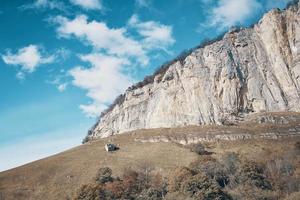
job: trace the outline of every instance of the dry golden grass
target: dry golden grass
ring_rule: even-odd
[[[5,200],[14,199],[65,199],[70,196],[83,184],[90,182],[99,168],[105,166],[110,167],[113,171],[114,175],[121,175],[124,169],[130,167],[135,168],[139,167],[142,163],[150,163],[163,173],[177,166],[186,166],[197,157],[187,149],[174,144],[149,143],[145,144],[134,142],[134,136],[124,135],[120,135],[112,140],[120,147],[119,151],[113,153],[109,153],[104,150],[104,146],[107,140],[100,140],[87,144],[83,145],[51,157],[37,161],[15,169],[0,173],[0,192]]]
[[[294,124],[278,126],[265,125],[250,126],[246,124],[240,126],[226,127],[214,126],[177,128],[169,129],[158,129],[134,131],[129,133],[115,136],[109,139],[103,139],[91,142],[50,157],[4,172],[0,173],[0,200],[37,199],[66,199],[72,196],[81,185],[91,182],[97,171],[101,167],[110,167],[113,171],[114,176],[120,176],[126,168],[138,169],[143,164],[148,163],[152,165],[163,175],[168,173],[172,169],[179,166],[187,166],[192,162],[198,159],[200,156],[193,153],[185,146],[173,143],[147,143],[135,142],[135,138],[144,138],[163,135],[177,135],[180,137],[186,134],[217,134],[229,132],[234,133],[248,133],[255,134],[264,132],[288,130],[298,124]],[[294,147],[295,142],[300,141],[300,137],[296,136],[291,138],[282,138],[278,140],[265,139],[255,140],[234,141],[228,142],[223,141],[212,143],[204,143],[208,151],[212,152],[212,156],[219,159],[227,152],[235,152],[250,160],[263,161],[270,157],[280,156]],[[110,141],[120,146],[120,150],[112,153],[106,152],[103,146]],[[296,171],[300,171],[299,165]]]

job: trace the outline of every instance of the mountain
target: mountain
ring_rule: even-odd
[[[300,111],[300,54],[300,2],[296,1],[284,10],[275,9],[266,14],[253,28],[235,28],[216,40],[207,42],[185,53],[158,69],[155,73],[129,88],[101,115],[100,119],[90,131],[84,144],[61,153],[12,169],[0,173],[0,200],[32,200],[41,199],[45,200],[62,199],[87,200],[102,199],[155,199],[159,200],[212,199],[274,199],[295,200],[300,198]],[[118,150],[106,153],[105,146],[109,143],[116,145]]]
[[[274,9],[264,15],[260,21],[251,28],[235,28],[226,33],[220,40],[209,42],[194,49],[163,66],[154,74],[146,78],[141,82],[127,89],[125,93],[119,96],[113,104],[101,115],[100,119],[89,132],[86,140],[101,138],[134,130],[167,127],[177,127],[189,125],[224,124],[234,124],[254,113],[281,111],[300,111],[300,31],[299,2],[289,6],[284,10]]]

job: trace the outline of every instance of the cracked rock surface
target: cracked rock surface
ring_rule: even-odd
[[[264,15],[260,21],[252,28],[236,30],[226,33],[223,39],[207,46],[196,49],[182,61],[178,61],[169,66],[165,72],[154,76],[154,81],[142,86],[126,90],[121,103],[117,104],[108,112],[102,118],[93,128],[88,135],[89,139],[106,137],[111,135],[139,129],[186,126],[191,125],[223,124],[238,122],[252,113],[285,111],[300,111],[300,13],[299,4],[282,11],[275,9]]]

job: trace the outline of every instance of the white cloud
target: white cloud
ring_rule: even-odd
[[[64,69],[62,69],[58,72],[56,71],[55,73],[51,74],[50,75],[49,80],[46,80],[46,83],[50,84],[55,85],[59,92],[64,92],[66,90],[70,83],[68,74],[66,73]]]
[[[101,10],[102,8],[102,4],[100,0],[70,0],[72,4],[80,6],[85,9],[97,10]]]
[[[55,58],[54,54],[50,56],[42,55],[40,46],[34,45],[29,45],[29,46],[19,49],[17,53],[13,54],[12,54],[10,50],[4,55],[2,55],[2,58],[5,63],[9,65],[21,66],[21,70],[24,72],[31,73],[35,71],[40,65],[54,62]]]
[[[133,83],[133,80],[129,77],[123,74],[122,70],[124,66],[130,64],[128,60],[124,58],[119,58],[114,56],[110,56],[99,54],[87,54],[89,55],[80,56],[82,60],[90,63],[91,67],[89,68],[80,67],[76,67],[69,72],[73,79],[72,83],[76,86],[85,90],[87,90],[87,96],[94,100],[93,101],[92,104],[86,105],[81,105],[80,107],[87,115],[92,117],[97,116],[102,112],[106,105],[113,101],[118,94],[123,93],[125,89]]]
[[[36,0],[34,3],[21,6],[21,9],[55,9],[63,11],[67,10],[65,5],[62,1],[52,0]]]
[[[208,19],[207,25],[219,27],[221,29],[227,28],[236,25],[244,23],[247,19],[253,16],[257,12],[261,10],[262,9],[262,5],[256,0],[220,0],[218,3],[217,7],[214,7],[210,13],[210,15]]]
[[[164,25],[158,22],[151,21],[143,22],[135,15],[130,19],[126,27],[116,28],[109,28],[105,22],[89,21],[85,15],[81,15],[71,19],[60,16],[53,18],[52,22],[58,24],[57,33],[59,37],[68,39],[72,38],[76,38],[85,44],[93,47],[92,53],[86,55],[80,56],[81,60],[90,64],[90,67],[77,66],[68,72],[73,79],[72,84],[87,91],[87,96],[93,101],[85,105],[80,105],[80,109],[90,117],[98,116],[118,95],[124,92],[127,87],[131,85],[134,81],[132,77],[123,72],[129,69],[129,65],[131,66],[130,70],[137,66],[146,66],[149,61],[149,54],[156,50],[162,50],[166,51],[175,41],[172,35],[172,27]],[[131,34],[135,31],[135,35]]]
[[[165,25],[158,23],[160,22],[151,21],[141,22],[137,15],[133,15],[129,20],[128,24],[130,25],[128,26],[135,28],[140,35],[144,37],[143,41],[143,46],[148,49],[160,49],[160,48],[166,51],[167,51],[168,46],[169,47],[175,43],[175,40],[172,35],[172,27],[170,26]]]
[[[60,92],[64,92],[67,88],[68,84],[66,83],[62,83],[58,85],[57,88]]]
[[[150,4],[151,0],[135,0],[137,6],[142,7],[150,8]]]
[[[80,105],[79,107],[86,116],[92,118],[98,117],[105,108],[106,110],[106,106],[102,104],[99,104],[95,102],[92,103],[87,105]]]
[[[53,20],[60,25],[57,30],[60,37],[69,38],[73,36],[77,37],[91,45],[95,48],[99,50],[105,50],[109,55],[126,56],[131,56],[138,57],[140,62],[145,65],[149,62],[146,56],[146,53],[141,44],[137,41],[127,36],[126,29],[123,28],[111,29],[103,22],[91,21],[90,23],[85,15],[79,15],[75,19],[71,20],[64,17],[58,16]]]
[[[24,80],[25,79],[25,75],[24,72],[19,71],[18,73],[17,71],[16,78],[20,80]]]
[[[61,60],[65,60],[69,58],[71,54],[71,51],[70,50],[63,47],[58,49],[57,49],[55,53],[55,57],[61,59]]]

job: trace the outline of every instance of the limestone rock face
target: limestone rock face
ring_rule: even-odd
[[[88,136],[89,139],[109,136],[133,130],[140,129],[183,126],[188,125],[221,124],[234,123],[251,113],[282,111],[300,111],[300,13],[299,4],[282,11],[275,9],[268,13],[252,28],[237,30],[226,33],[223,39],[207,46],[196,49],[184,59],[176,62],[169,66],[165,72],[155,75],[153,81],[142,86],[127,90],[124,95],[124,100],[109,110],[93,128]]]

